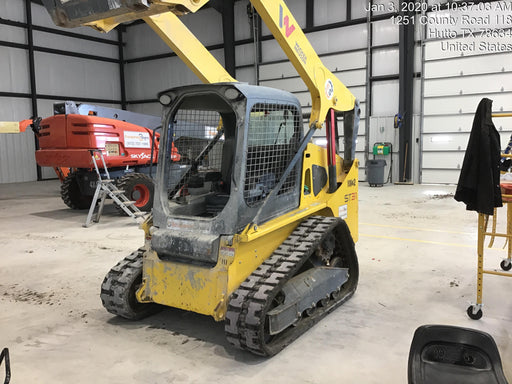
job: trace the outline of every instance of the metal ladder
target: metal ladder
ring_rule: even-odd
[[[87,217],[85,224],[83,226],[87,228],[93,223],[98,223],[102,214],[106,198],[109,197],[129,216],[136,220],[140,224],[143,220],[145,213],[139,210],[134,204],[135,202],[128,199],[122,190],[118,189],[114,180],[110,179],[110,175],[107,168],[102,151],[100,150],[90,150],[92,159],[98,178],[96,189],[94,195]],[[106,180],[102,178],[97,162],[95,154],[99,154],[106,176]],[[97,212],[95,213],[97,206],[98,208]]]

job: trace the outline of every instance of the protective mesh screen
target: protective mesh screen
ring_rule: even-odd
[[[189,189],[198,188],[204,185],[204,176],[198,176],[207,173],[217,172],[220,179],[224,138],[221,128],[221,118],[219,112],[208,110],[179,109],[174,117],[171,127],[173,138],[168,145],[172,148],[167,148],[167,152],[170,156],[171,165],[168,177],[169,198],[175,198],[189,194]]]
[[[289,163],[297,150],[301,126],[297,109],[292,106],[273,104],[256,104],[251,110],[249,123],[247,157],[244,196],[246,203],[250,206],[256,205],[266,197],[279,181]],[[295,167],[285,181],[278,194],[284,193],[294,188],[296,183],[297,167]]]

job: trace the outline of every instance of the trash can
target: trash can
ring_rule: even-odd
[[[371,187],[379,186],[383,186],[384,182],[384,171],[386,164],[386,160],[378,159],[368,160],[368,182]]]

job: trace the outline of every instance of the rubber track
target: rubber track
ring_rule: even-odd
[[[114,266],[107,274],[101,286],[101,292],[100,296],[104,307],[111,313],[129,319],[136,319],[141,317],[139,313],[134,312],[128,305],[126,298],[126,291],[130,289],[129,285],[133,277],[141,272],[143,263],[142,257],[144,250],[139,249],[123,259]]]
[[[350,298],[355,290],[355,286],[346,294],[334,300],[330,300],[328,306],[324,308],[317,308],[316,312],[310,317],[302,317],[295,326],[288,328],[274,337],[268,344],[265,339],[265,318],[273,299],[281,290],[286,281],[295,275],[320,244],[325,236],[340,224],[341,220],[335,217],[310,217],[299,225],[275,252],[249,276],[232,295],[228,307],[225,319],[225,329],[227,340],[238,348],[247,350],[255,354],[266,356],[271,356],[277,353],[310,328],[324,316]],[[349,235],[349,239],[341,240],[353,242]]]

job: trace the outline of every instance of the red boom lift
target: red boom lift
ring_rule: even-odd
[[[125,194],[142,211],[149,211],[153,204],[154,185],[152,180],[153,166],[157,163],[160,136],[159,132],[161,118],[117,109],[85,104],[77,104],[71,101],[54,104],[54,116],[43,119],[26,120],[20,124],[20,132],[31,126],[38,139],[40,148],[36,152],[36,161],[39,166],[53,167],[61,180],[61,196],[65,204],[73,209],[87,209],[91,204],[96,187],[97,177],[91,155],[91,150],[101,150],[111,178],[116,180],[117,185]],[[173,157],[179,157],[176,151]]]

